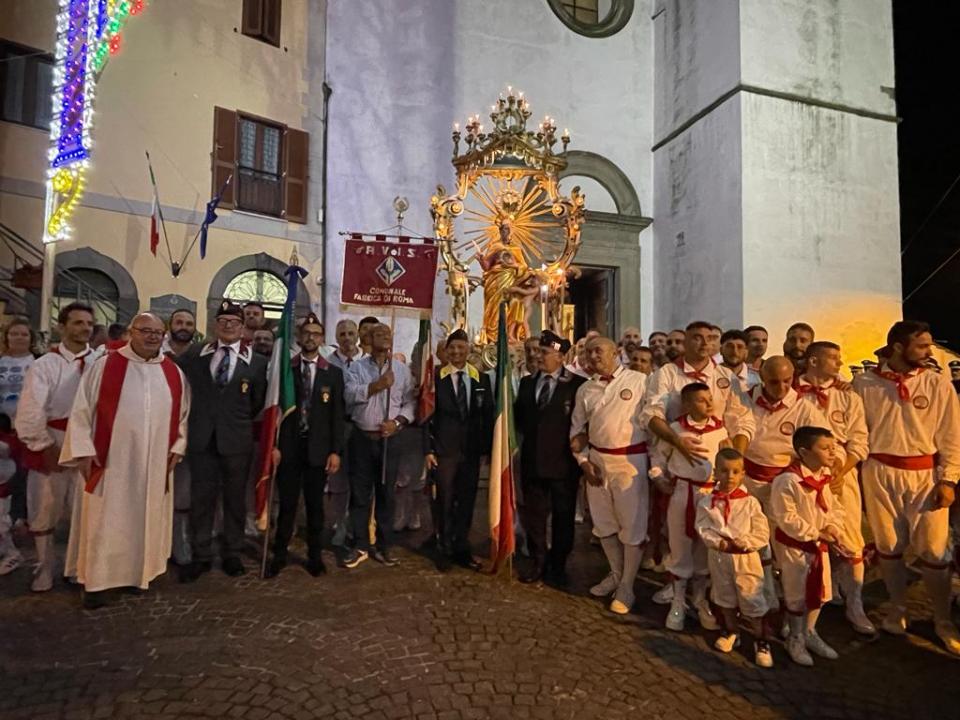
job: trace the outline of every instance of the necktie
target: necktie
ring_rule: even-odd
[[[468,410],[466,390],[464,379],[464,371],[461,370],[457,372],[456,396],[458,412],[461,420],[466,420],[468,415]]]
[[[312,393],[311,370],[312,362],[301,358],[301,377],[300,400],[300,419],[299,426],[301,433],[306,433],[309,428],[309,415],[311,407]]]
[[[550,400],[552,393],[552,385],[553,377],[550,375],[546,375],[542,384],[539,395],[537,399],[537,405],[538,409],[544,409]]]
[[[228,346],[222,346],[223,353],[222,358],[215,371],[215,384],[220,388],[225,387],[229,380],[230,354],[231,348]]]

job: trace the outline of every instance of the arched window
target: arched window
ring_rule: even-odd
[[[266,317],[274,319],[281,317],[283,305],[286,298],[286,288],[282,280],[273,273],[262,270],[249,270],[236,275],[228,284],[224,292],[224,299],[228,299],[241,305],[247,302],[256,301],[264,305]]]
[[[615,34],[625,27],[632,15],[634,8],[634,0],[547,0],[548,4],[557,16],[568,28],[581,35],[594,38],[604,38]]]
[[[95,322],[106,325],[125,320],[119,318],[118,307],[120,295],[116,282],[107,274],[99,270],[77,267],[57,273],[53,302],[53,313],[55,317],[60,308],[72,302],[81,301],[90,304],[94,309]]]

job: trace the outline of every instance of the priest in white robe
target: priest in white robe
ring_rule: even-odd
[[[65,569],[84,587],[84,607],[95,608],[107,603],[109,589],[125,587],[146,589],[151,581],[165,572],[171,551],[173,499],[172,470],[185,454],[190,397],[188,385],[177,365],[160,351],[165,327],[159,317],[143,312],[130,323],[130,342],[100,359],[84,374],[70,416],[60,460],[63,466],[78,466],[85,481],[79,521],[71,527],[68,556],[76,566]]]

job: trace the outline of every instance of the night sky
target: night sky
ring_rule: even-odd
[[[960,2],[919,3],[914,0],[893,0],[894,14],[897,109],[901,120],[898,131],[901,220],[901,246],[907,248],[902,259],[903,290],[905,298],[932,272],[960,247],[960,118],[956,112],[960,103],[957,79],[960,63],[957,52],[957,30],[960,26]],[[904,316],[908,319],[926,320],[932,324],[935,340],[960,352],[960,306],[958,302],[960,259],[959,253],[904,305]],[[954,186],[938,209],[931,213],[955,181]]]

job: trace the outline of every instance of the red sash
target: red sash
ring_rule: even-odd
[[[936,460],[934,455],[904,456],[900,456],[877,453],[870,453],[868,457],[874,459],[883,464],[899,469],[920,471],[934,469]]]
[[[614,455],[623,455],[644,454],[648,452],[648,448],[646,442],[643,442],[620,448],[600,448],[590,443],[590,448],[599,453]]]
[[[783,545],[790,548],[799,550],[815,556],[807,573],[805,593],[806,609],[813,610],[820,608],[824,601],[824,582],[823,578],[824,566],[824,558],[829,550],[826,543],[814,541],[799,541],[785,533],[778,527],[775,531],[775,539]]]
[[[760,465],[744,457],[744,465],[746,473],[751,479],[761,482],[769,483],[786,469],[785,467],[776,467]]]
[[[714,483],[710,481],[700,482],[681,477],[675,477],[676,480],[685,482],[687,485],[687,494],[685,512],[685,532],[688,538],[692,539],[696,539],[695,524],[696,509],[694,497],[694,488],[713,488]]]
[[[122,387],[129,362],[129,358],[118,352],[111,352],[106,359],[97,400],[94,431],[94,446],[96,454],[85,487],[87,493],[93,492],[101,480],[104,473],[111,440]],[[179,437],[179,427],[182,392],[182,381],[175,363],[165,356],[160,365],[171,393],[172,403],[169,427],[169,450]]]

